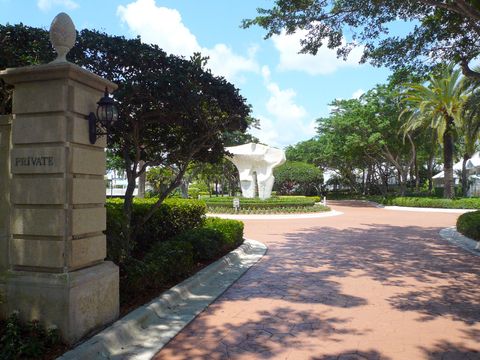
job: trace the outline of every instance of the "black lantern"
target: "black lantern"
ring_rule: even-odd
[[[115,100],[109,96],[108,90],[109,89],[105,88],[105,92],[103,97],[98,101],[98,105],[96,115],[92,112],[88,115],[89,127],[89,139],[91,144],[95,144],[98,135],[100,136],[109,134],[112,127],[118,119],[118,109]]]

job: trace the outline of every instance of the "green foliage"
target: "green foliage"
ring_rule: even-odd
[[[194,199],[198,199],[200,194],[200,192],[199,188],[191,186],[190,186],[188,190],[188,194],[189,198]]]
[[[254,208],[240,209],[239,211],[235,211],[232,207],[218,207],[210,208],[209,211],[210,213],[219,214],[239,214],[256,215],[279,214],[292,214],[313,213],[330,211],[330,208],[322,205],[314,205],[312,206],[285,206],[266,208]]]
[[[480,211],[474,211],[476,212],[471,212],[463,214],[458,218],[456,223],[457,231],[470,238],[475,240],[480,241]]]
[[[25,324],[20,321],[17,313],[13,313],[4,323],[0,322],[0,360],[23,359],[35,359],[42,358],[47,351],[62,344],[58,329],[52,328],[45,330],[38,321],[31,321]]]
[[[321,170],[314,165],[305,162],[291,161],[287,161],[286,163],[274,169],[274,175],[275,179],[274,188],[278,193],[287,195],[296,194],[309,195],[312,193],[317,195],[320,191],[321,185],[323,182],[323,178]]]
[[[315,165],[319,164],[319,158],[322,149],[319,147],[319,143],[317,139],[315,138],[298,143],[294,145],[289,145],[285,150],[286,159],[289,161],[304,162]]]
[[[127,262],[120,267],[120,300],[121,304],[125,304],[133,299],[137,296],[150,290],[162,290],[182,280],[193,273],[194,269],[194,251],[192,245],[186,242],[170,241],[166,241],[154,244],[143,259],[130,258]]]
[[[171,241],[156,243],[146,255],[144,260],[148,268],[149,278],[153,281],[164,284],[170,282],[180,280],[191,274],[194,268],[194,252],[192,244],[187,242]]]
[[[255,120],[249,117],[250,107],[235,86],[222,77],[215,76],[205,68],[206,59],[197,53],[189,60],[166,53],[156,45],[142,43],[140,38],[130,39],[85,29],[79,32],[75,46],[67,55],[70,61],[119,85],[115,93],[119,109],[119,120],[111,130],[108,142],[113,154],[122,157],[129,184],[126,189],[122,235],[131,240],[136,231],[136,227],[142,228],[166,197],[181,184],[184,173],[192,161],[215,163],[222,160],[225,153],[225,139],[231,134],[232,139],[238,138]],[[52,53],[47,31],[41,29],[27,28],[21,24],[0,26],[0,68],[30,64],[51,57]],[[133,219],[131,205],[136,180],[150,166],[174,167],[176,171],[174,176],[142,219]],[[0,111],[6,112],[11,110],[11,91],[0,81]],[[33,50],[38,50],[41,56],[31,56]],[[119,165],[109,161],[109,167]]]
[[[213,260],[221,254],[224,248],[222,233],[213,229],[204,227],[191,230],[175,238],[176,241],[189,243],[193,248],[194,260],[197,262]]]
[[[299,31],[303,36],[301,43],[303,52],[315,55],[322,46],[337,50],[338,57],[346,58],[353,47],[363,46],[362,62],[368,61],[377,66],[386,66],[396,69],[408,67],[422,71],[426,66],[453,60],[461,63],[465,73],[469,73],[468,63],[478,56],[479,46],[477,39],[480,35],[478,24],[480,17],[477,1],[440,1],[422,0],[414,1],[392,0],[341,0],[337,1],[293,0],[276,0],[270,9],[257,9],[259,15],[255,18],[243,22],[244,27],[259,25],[267,30],[266,38],[285,31],[288,35]],[[397,31],[391,31],[399,20],[411,25],[409,34],[399,35]]]
[[[171,182],[175,179],[175,175],[174,171],[170,168],[161,167],[157,166],[158,167],[152,167],[148,169],[146,175],[146,179],[153,189],[153,194],[157,194],[157,196],[162,193],[166,191]]]
[[[207,218],[204,226],[208,229],[211,229],[218,232],[222,235],[223,242],[226,246],[225,249],[228,250],[235,248],[243,243],[243,236],[244,226],[243,222],[235,220],[222,219],[220,218],[211,217]]]
[[[208,218],[203,226],[187,230],[167,241],[153,243],[142,258],[129,258],[120,268],[120,297],[121,303],[127,302],[149,289],[157,290],[165,288],[193,274],[199,262],[206,262],[217,259],[242,243],[243,239],[243,223],[234,220],[214,219]]]
[[[391,198],[383,198],[385,199],[381,202],[386,205],[398,206],[413,207],[447,208],[454,209],[476,209],[480,208],[480,198],[471,198],[449,199],[434,198],[424,197],[393,197]]]
[[[206,205],[201,201],[171,198],[173,199],[166,199],[154,214],[149,222],[139,229],[133,242],[126,240],[122,232],[123,210],[123,199],[108,199],[106,204],[107,212],[107,257],[111,260],[118,264],[123,262],[128,259],[128,255],[133,249],[135,253],[145,253],[155,243],[170,240],[175,236],[184,232],[202,225],[205,219]],[[133,217],[134,221],[142,217],[150,208],[152,204],[156,202],[155,198],[150,199],[135,199],[133,205]]]
[[[453,158],[454,156],[454,140],[456,136],[456,128],[461,127],[461,122],[462,110],[468,97],[468,89],[461,80],[461,73],[459,69],[455,69],[453,64],[442,67],[439,73],[431,75],[427,85],[417,84],[408,84],[406,91],[402,95],[402,101],[406,106],[400,117],[405,118],[404,131],[407,132],[421,128],[429,127],[436,130],[438,134],[438,139],[442,141],[443,148],[444,174],[444,198],[454,198]]]
[[[244,210],[253,209],[268,209],[286,207],[312,207],[320,199],[317,197],[295,196],[280,196],[278,197],[273,197],[269,199],[263,200],[255,198],[240,198],[240,208]],[[233,208],[233,197],[213,197],[209,198],[201,198],[206,204],[209,211],[212,209],[220,207],[223,208]]]

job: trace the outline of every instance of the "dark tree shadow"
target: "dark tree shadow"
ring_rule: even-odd
[[[430,360],[480,360],[480,348],[475,349],[466,347],[462,344],[458,344],[447,341],[443,341],[436,344],[431,348],[421,348],[425,354],[425,359]]]
[[[361,336],[361,332],[348,327],[348,321],[339,318],[315,315],[306,311],[296,311],[289,308],[276,307],[269,311],[256,312],[256,321],[246,321],[236,325],[229,323],[219,328],[210,329],[206,326],[205,317],[200,316],[183,330],[177,337],[174,346],[167,345],[166,349],[157,355],[156,360],[174,357],[181,358],[187,354],[189,359],[230,359],[245,355],[256,358],[263,359],[275,358],[286,349],[303,347],[300,338],[310,338],[320,341],[339,341],[339,335],[351,334]],[[204,336],[218,341],[203,341]]]

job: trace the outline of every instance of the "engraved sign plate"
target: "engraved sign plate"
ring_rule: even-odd
[[[58,147],[42,147],[38,148],[13,148],[11,154],[11,170],[13,174],[28,174],[51,173],[63,173],[65,170],[65,152],[64,148]]]

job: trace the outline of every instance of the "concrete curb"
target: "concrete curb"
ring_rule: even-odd
[[[164,293],[160,297],[145,305],[138,308],[77,347],[61,356],[57,360],[124,359],[150,359],[179,332],[201,312],[224,292],[266,253],[267,247],[263,244],[254,240],[246,240],[240,247]]]
[[[437,208],[433,208],[411,207],[389,206],[384,206],[384,209],[389,210],[407,211],[424,212],[433,212],[454,213],[459,213],[461,214],[469,212],[477,211],[479,209],[455,209]]]
[[[441,237],[445,239],[451,243],[460,247],[474,255],[480,256],[480,243],[474,240],[467,237],[456,231],[456,227],[451,227],[443,229],[439,232]]]
[[[318,213],[314,213],[282,214],[277,214],[279,215],[271,214],[258,215],[238,214],[215,214],[210,213],[206,216],[213,217],[217,217],[225,219],[244,220],[276,220],[299,219],[309,219],[329,217],[341,215],[344,213],[334,210],[330,210],[332,211]]]

